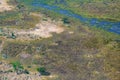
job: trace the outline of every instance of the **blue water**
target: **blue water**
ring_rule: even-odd
[[[110,32],[114,32],[115,33],[120,34],[120,22],[113,22],[109,21],[101,20],[94,18],[90,18],[84,17],[80,15],[72,13],[71,11],[62,9],[56,6],[53,6],[39,3],[34,3],[34,2],[30,5],[37,7],[44,8],[55,12],[66,16],[71,17],[78,19],[83,23],[85,23],[91,26],[94,26],[99,27],[106,30]]]

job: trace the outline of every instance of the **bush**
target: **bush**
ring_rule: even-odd
[[[29,71],[25,69],[24,72],[25,74],[29,74]]]
[[[18,7],[16,8],[20,9],[26,7],[22,4],[20,4],[16,6]]]
[[[20,62],[18,61],[12,63],[14,70],[24,69]]]
[[[37,68],[37,71],[41,73],[47,72],[45,71],[47,70],[43,67],[39,67],[41,68]]]
[[[16,37],[14,33],[12,33],[11,38],[15,39]]]
[[[44,67],[39,67],[41,68],[37,68],[37,71],[42,75],[50,75],[50,73],[46,71],[46,68]]]
[[[69,24],[71,22],[67,19],[69,18],[63,18],[62,20],[64,24]]]

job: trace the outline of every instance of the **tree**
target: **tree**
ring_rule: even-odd
[[[14,39],[17,37],[15,36],[13,32],[11,37]]]

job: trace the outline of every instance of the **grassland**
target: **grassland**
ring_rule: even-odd
[[[32,10],[32,7],[28,4],[33,0],[11,0],[10,4],[12,4],[17,5],[15,9],[13,11],[9,11],[1,13],[0,14],[0,28],[5,28],[3,27],[15,29],[14,28],[26,29],[33,28],[40,20],[40,18],[29,14],[33,12],[43,14],[42,19],[46,20],[46,19],[50,18],[57,23],[58,22],[62,22],[60,23],[64,26],[65,30],[64,32],[60,34],[52,33],[53,37],[37,39],[27,40],[20,39],[20,40],[8,38],[4,36],[0,36],[0,44],[2,47],[0,54],[0,60],[6,61],[10,63],[12,63],[16,61],[19,61],[22,66],[27,70],[31,72],[36,72],[38,68],[43,67],[50,73],[50,76],[43,77],[44,77],[43,80],[97,80],[118,80],[120,79],[119,72],[120,67],[119,63],[120,59],[120,35],[119,35],[105,31],[101,29],[93,27],[92,28],[88,27],[88,25],[82,23],[78,20],[61,15],[44,9]],[[109,0],[90,0],[92,1],[86,0],[70,0],[66,1],[67,6],[64,5],[66,4],[59,4],[58,2],[57,6],[70,10],[78,14],[89,17],[105,18],[112,19],[116,21],[119,21],[119,13],[116,12],[120,10],[113,11],[115,10],[110,8],[116,6],[119,8],[118,5],[119,1],[118,2]],[[107,3],[110,9],[108,12],[104,12],[99,13],[99,10],[107,9],[106,5]],[[49,0],[44,0],[46,1],[41,0],[44,2],[42,3],[51,4],[49,5],[54,4],[54,0],[52,0],[48,3]],[[89,7],[94,7],[93,6],[98,8],[94,11]],[[18,5],[24,7],[19,9]],[[21,1],[20,3],[14,2],[16,1]],[[67,19],[67,23],[63,20]],[[114,2],[113,6],[109,6],[113,3]],[[50,77],[55,75],[55,77],[50,78]],[[87,4],[89,6],[86,8]],[[79,7],[79,9],[77,8],[75,7]],[[98,3],[99,5],[95,4]],[[95,11],[98,10],[98,12]]]
[[[63,80],[61,79],[68,80],[73,80],[73,79],[77,80],[82,79],[82,80],[90,78],[93,80],[106,80],[109,78],[112,80],[119,80],[119,53],[120,45],[119,41],[116,40],[119,39],[120,39],[120,36],[119,35],[115,35],[111,33],[102,30],[96,29],[89,29],[89,28],[85,26],[84,27],[80,24],[78,25],[83,27],[76,27],[77,25],[74,26],[74,30],[71,28],[69,28],[69,30],[75,32],[72,34],[70,34],[68,30],[68,33],[67,31],[61,34],[54,34],[54,36],[50,38],[39,40],[26,41],[10,40],[6,40],[3,49],[1,53],[3,56],[3,54],[7,56],[6,59],[7,60],[13,62],[14,60],[15,59],[19,61],[25,66],[25,68],[29,70],[30,71],[36,71],[37,69],[37,67],[44,66],[51,74],[52,75],[58,75],[58,79]],[[21,55],[31,55],[25,58]],[[31,68],[28,68],[28,66],[31,66]]]

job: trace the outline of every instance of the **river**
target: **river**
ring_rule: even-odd
[[[108,31],[111,32],[115,33],[120,34],[120,22],[115,22],[104,20],[100,20],[96,18],[90,18],[84,17],[80,15],[73,13],[71,11],[59,8],[60,7],[45,4],[37,3],[38,2],[34,2],[30,5],[37,7],[44,8],[48,10],[53,11],[60,14],[70,17],[78,19],[83,23],[88,24],[88,25],[98,27]]]

